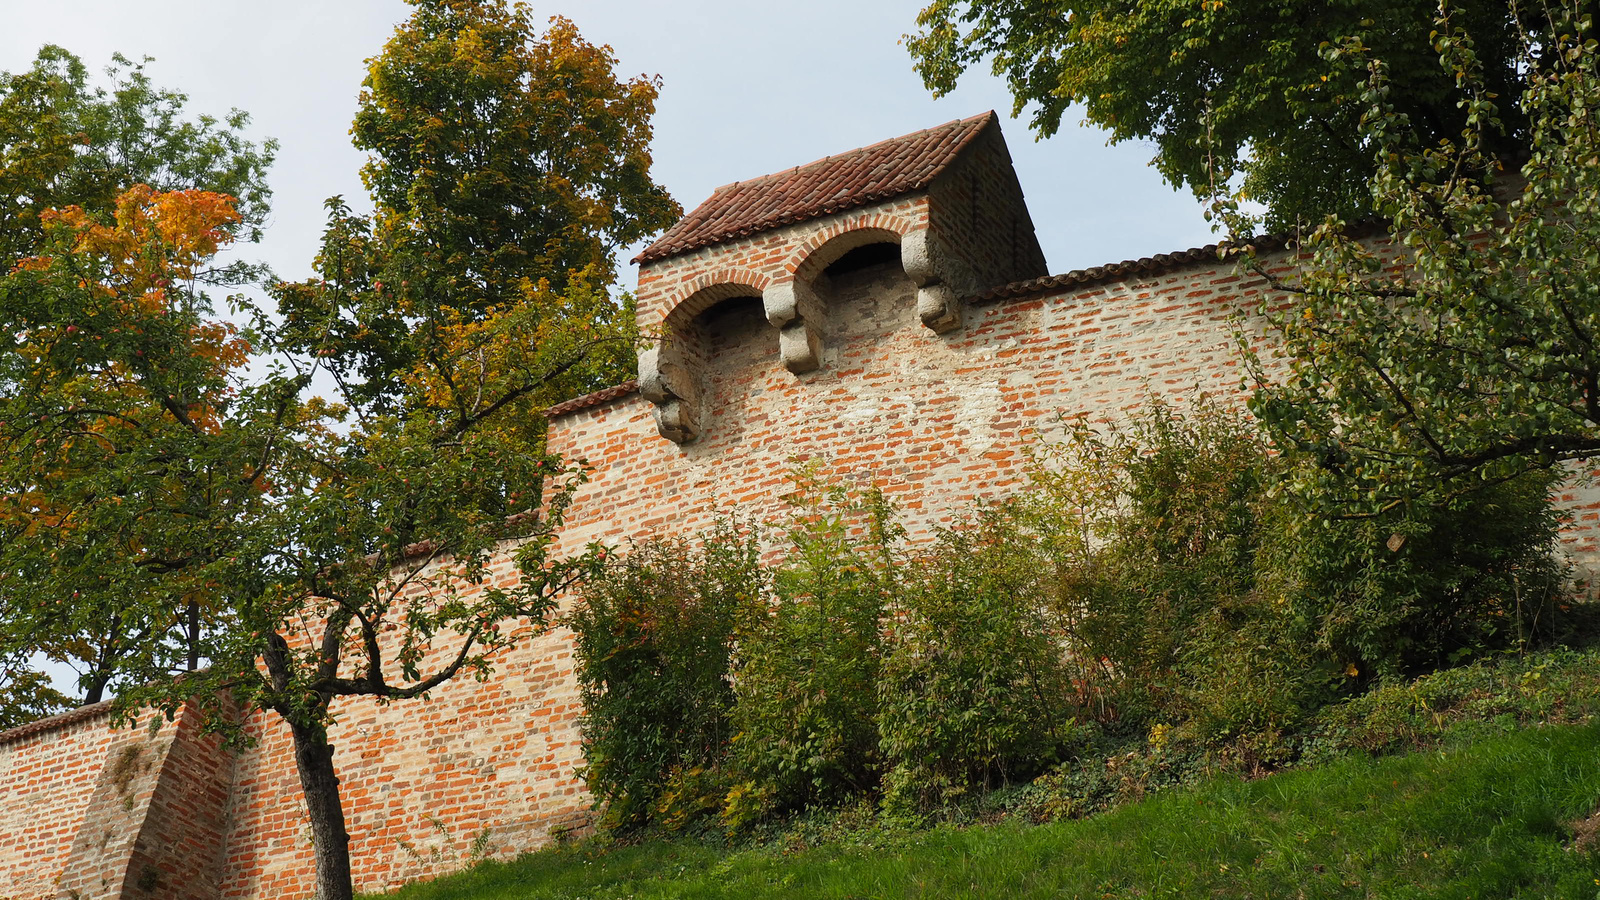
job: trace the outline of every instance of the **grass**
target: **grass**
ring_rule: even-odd
[[[1223,778],[1081,820],[1032,827],[1015,823],[892,834],[861,833],[858,839],[790,852],[777,848],[731,851],[688,842],[654,842],[610,849],[593,844],[542,851],[509,863],[488,863],[450,878],[410,886],[392,896],[400,900],[615,900],[622,898],[811,898],[835,900],[897,900],[901,898],[1306,898],[1600,898],[1600,855],[1573,847],[1573,825],[1595,813],[1600,796],[1600,724],[1508,730],[1489,722],[1457,730],[1438,749],[1382,758],[1356,757],[1254,781]]]

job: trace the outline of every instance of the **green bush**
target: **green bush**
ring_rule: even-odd
[[[1557,473],[1547,470],[1433,502],[1418,500],[1373,516],[1350,518],[1286,494],[1277,513],[1276,544],[1265,554],[1282,594],[1308,624],[1317,649],[1363,683],[1379,678],[1409,677],[1469,661],[1502,649],[1546,645],[1562,634],[1558,611],[1568,572],[1555,553],[1560,518],[1549,498]]]
[[[881,749],[887,769],[884,804],[891,812],[914,813],[949,805],[977,788],[990,789],[1008,781],[1030,777],[1057,761],[1073,737],[1076,698],[1062,643],[1062,625],[1050,602],[1052,562],[1043,545],[1021,527],[1010,509],[990,509],[963,527],[941,533],[933,549],[908,567],[896,613],[888,628],[883,676],[879,683]]]
[[[1377,755],[1429,749],[1455,729],[1476,724],[1498,724],[1508,727],[1582,723],[1600,714],[1600,653],[1562,649],[1490,660],[1429,674],[1415,680],[1384,685],[1320,711],[1300,738],[1303,763],[1314,766],[1353,753]]]
[[[1040,450],[1032,484],[1007,503],[978,511],[913,553],[904,548],[889,505],[877,492],[853,492],[802,470],[781,563],[763,567],[755,537],[726,525],[692,544],[658,542],[637,548],[588,586],[573,617],[584,703],[585,776],[613,826],[686,827],[717,811],[733,830],[803,811],[877,803],[890,817],[974,809],[982,792],[1048,773],[1031,791],[1036,816],[1076,815],[1214,770],[1253,773],[1292,764],[1298,754],[1341,742],[1386,746],[1416,727],[1417,710],[1392,702],[1351,726],[1326,708],[1375,686],[1506,650],[1547,645],[1579,619],[1556,603],[1565,573],[1554,557],[1550,477],[1529,478],[1351,519],[1306,501],[1303,472],[1268,450],[1244,414],[1201,401],[1188,414],[1154,403],[1119,426],[1097,431],[1080,422],[1068,440]]]
[[[895,531],[887,504],[876,492],[858,498],[841,488],[822,489],[802,475],[788,556],[775,575],[777,600],[739,632],[734,685],[732,767],[736,778],[723,813],[728,824],[737,829],[772,814],[839,803],[877,788],[882,772],[879,750],[877,687],[882,663],[881,624],[896,587]]]
[[[1344,518],[1295,492],[1296,474],[1270,452],[1245,415],[1202,401],[1186,416],[1157,402],[1103,434],[1081,427],[1045,461],[1029,501],[1035,519],[1051,518],[1092,533],[1094,539],[1062,582],[1061,602],[1078,611],[1070,632],[1070,653],[1105,664],[1097,683],[1110,703],[1101,720],[1135,734],[1155,723],[1182,727],[1204,741],[1288,734],[1323,704],[1366,686],[1379,676],[1406,676],[1482,657],[1497,650],[1548,643],[1557,634],[1556,603],[1566,573],[1553,554],[1558,517],[1549,501],[1550,475],[1531,476],[1432,503],[1419,502],[1367,518]]]
[[[606,805],[606,823],[614,828],[654,824],[675,830],[720,807],[723,788],[716,776],[731,736],[730,648],[736,628],[767,606],[768,591],[754,536],[725,525],[702,537],[697,545],[662,540],[641,545],[611,563],[602,577],[585,585],[579,602],[567,621],[576,637],[576,669],[584,704],[581,726],[586,764],[582,773],[595,800]]]
[[[1219,739],[1291,729],[1324,695],[1328,671],[1309,656],[1302,625],[1289,607],[1258,590],[1258,553],[1262,543],[1264,502],[1277,471],[1275,462],[1244,417],[1202,400],[1187,418],[1171,407],[1154,402],[1121,426],[1096,432],[1081,423],[1070,439],[1042,456],[1032,492],[1022,499],[1034,531],[1084,535],[1075,542],[1056,539],[1057,606],[1068,625],[1066,650],[1070,657],[1099,665],[1084,665],[1081,677],[1105,703],[1098,720],[1127,734],[1141,734],[1152,725],[1177,726]]]

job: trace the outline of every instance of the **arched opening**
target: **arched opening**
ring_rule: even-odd
[[[723,300],[695,317],[694,325],[704,346],[707,360],[734,352],[741,348],[766,340],[765,350],[770,354],[770,326],[766,321],[760,296],[752,294]]]
[[[832,279],[880,266],[901,265],[901,252],[898,244],[889,242],[879,242],[857,247],[848,251],[824,269],[822,274]]]
[[[745,381],[750,369],[773,365],[774,354],[773,330],[764,317],[761,295],[754,287],[737,284],[719,284],[699,290],[679,303],[665,319],[658,344],[640,354],[640,390],[655,405],[658,430],[665,437],[679,443],[691,442],[702,433],[711,415],[725,400],[728,385]]]
[[[914,332],[917,288],[903,267],[900,244],[880,240],[853,246],[839,254],[820,270],[811,285],[826,312],[823,330],[825,342],[837,346],[888,339],[891,334]]]

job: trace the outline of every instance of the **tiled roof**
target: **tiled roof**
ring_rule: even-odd
[[[13,743],[35,735],[45,733],[81,722],[109,712],[113,704],[113,700],[105,700],[98,703],[80,707],[60,714],[28,723],[0,732],[0,745]]]
[[[1205,246],[1133,260],[1128,260],[1000,286],[981,293],[969,299],[971,303],[980,304],[1014,299],[1063,288],[1085,285],[1142,274],[1147,275],[1161,274],[1198,263],[1219,261],[1219,244],[1210,244]],[[1255,241],[1258,250],[1270,251],[1278,248]]]
[[[874,203],[927,187],[983,129],[997,120],[993,111],[827,158],[775,174],[718,188],[709,198],[635,258],[635,263],[646,263],[732,239]]]
[[[1223,258],[1223,249],[1229,245],[1213,243],[1200,247],[1118,262],[1000,286],[968,298],[968,302],[978,304],[1016,299],[1063,288],[1082,286],[1139,275],[1155,275],[1168,273],[1193,264],[1217,262]],[[1249,247],[1260,253],[1275,253],[1295,246],[1299,236],[1287,234],[1271,234],[1252,238],[1235,248]],[[1347,237],[1359,240],[1385,232],[1386,223],[1376,219],[1365,219],[1347,226],[1344,233]],[[1228,258],[1235,258],[1231,251]]]
[[[637,380],[631,380],[575,398],[564,401],[548,408],[545,412],[546,417],[550,419],[602,405],[629,395],[637,391]]]

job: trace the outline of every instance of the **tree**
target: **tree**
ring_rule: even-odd
[[[172,610],[182,610],[191,628],[207,584],[194,560],[206,556],[220,520],[256,491],[240,464],[231,478],[219,472],[253,451],[246,421],[223,415],[240,390],[233,380],[250,347],[231,324],[207,319],[208,304],[193,288],[200,270],[228,240],[238,217],[226,196],[200,191],[160,193],[139,185],[118,199],[114,224],[102,225],[79,206],[43,213],[44,254],[24,259],[0,284],[0,315],[5,337],[0,358],[0,434],[7,448],[0,469],[4,500],[0,504],[0,581],[11,605],[13,636],[58,659],[86,661],[87,702],[95,702],[129,656],[151,645],[192,658],[195,634],[173,643],[183,624]]]
[[[42,211],[77,206],[101,221],[110,216],[120,193],[140,183],[161,191],[205,190],[234,196],[239,221],[229,225],[230,232],[257,240],[269,209],[270,191],[264,179],[278,146],[272,139],[257,145],[242,136],[250,117],[235,109],[223,121],[207,115],[184,118],[185,94],[155,87],[140,64],[115,54],[106,70],[109,88],[92,86],[82,60],[59,46],[45,45],[27,72],[0,74],[0,269],[10,269],[19,259],[35,254],[44,238]],[[253,278],[248,268],[240,267],[232,274]]]
[[[1600,58],[1587,6],[1570,2],[1556,8],[1549,35],[1525,34],[1515,62],[1526,71],[1526,89],[1512,98],[1493,91],[1469,24],[1447,9],[1436,26],[1435,48],[1468,121],[1459,134],[1432,143],[1416,139],[1384,61],[1359,43],[1337,48],[1369,69],[1361,128],[1374,150],[1373,200],[1376,210],[1391,223],[1391,242],[1356,241],[1343,222],[1332,218],[1306,240],[1300,277],[1274,281],[1290,300],[1270,321],[1289,357],[1287,373],[1272,378],[1263,373],[1251,407],[1281,447],[1307,458],[1301,488],[1339,501],[1347,514],[1368,514],[1422,497],[1439,500],[1536,470],[1600,456],[1600,117]],[[1528,161],[1510,176],[1490,148],[1508,111],[1527,124]],[[1524,6],[1512,1],[1508,14],[1520,18]]]
[[[557,16],[540,36],[525,4],[475,0],[409,0],[416,9],[370,65],[352,130],[355,145],[372,154],[361,175],[380,209],[373,234],[403,266],[383,279],[389,292],[408,292],[476,314],[519,300],[526,284],[562,291],[577,280],[601,289],[614,283],[615,250],[672,225],[682,210],[650,176],[650,123],[659,82],[642,77],[618,81],[609,47],[588,44],[570,21]],[[374,336],[337,354],[371,381],[404,364]],[[633,355],[627,351],[567,380],[574,395],[631,378]],[[631,309],[619,307],[608,321],[631,322]]]
[[[56,713],[71,705],[71,700],[50,686],[48,675],[27,667],[27,661],[18,657],[0,662],[0,731],[8,730]]]
[[[1055,133],[1068,109],[1081,104],[1088,121],[1110,131],[1111,141],[1150,140],[1157,146],[1154,163],[1169,183],[1188,186],[1204,200],[1231,193],[1265,205],[1267,227],[1281,231],[1334,214],[1356,220],[1372,211],[1366,185],[1376,170],[1369,137],[1360,130],[1366,75],[1361,56],[1326,52],[1357,41],[1386,65],[1393,105],[1420,144],[1456,135],[1467,122],[1449,72],[1440,69],[1429,39],[1438,7],[1436,0],[1350,0],[1338,3],[1271,0],[1070,0],[932,0],[917,17],[921,30],[905,40],[924,82],[936,95],[949,92],[963,71],[985,59],[1007,79],[1019,113],[1033,103],[1032,127],[1044,137]],[[1530,36],[1538,60],[1547,26],[1527,7],[1512,17],[1502,0],[1466,0],[1452,4],[1454,22],[1475,35],[1479,81],[1487,91],[1513,97],[1529,83],[1519,65]],[[1505,156],[1517,154],[1528,139],[1527,125],[1515,109],[1504,110],[1504,131],[1486,135],[1485,154]]]
[[[4,578],[40,584],[38,616],[72,616],[82,603],[117,604],[137,625],[112,662],[122,710],[200,703],[212,727],[240,739],[237,712],[271,711],[288,726],[310,818],[320,898],[351,897],[348,839],[328,729],[340,698],[367,697],[384,703],[416,698],[463,674],[485,675],[516,635],[542,626],[560,591],[595,564],[593,550],[557,560],[551,550],[581,470],[546,453],[541,412],[571,386],[631,351],[631,327],[604,288],[612,260],[594,219],[523,237],[554,260],[585,259],[580,272],[474,281],[471,291],[451,284],[494,270],[464,245],[447,257],[434,252],[426,222],[379,199],[373,218],[355,215],[335,197],[312,280],[273,287],[281,317],[245,306],[253,324],[238,331],[216,316],[200,277],[241,219],[231,201],[217,194],[134,187],[117,200],[114,225],[75,207],[44,215],[46,244],[0,281],[0,438],[12,452],[0,465],[10,503],[1,513]],[[616,109],[586,104],[565,131],[547,124],[536,157],[587,156],[585,141],[606,142],[614,130],[589,126],[614,113],[647,139],[650,96]],[[420,4],[416,18],[446,7],[458,16],[506,22],[506,4]],[[477,209],[485,221],[533,208],[540,197],[509,191]],[[576,71],[573,90],[620,91],[606,61]],[[492,558],[513,556],[520,576],[511,587],[485,583]],[[334,384],[329,398],[306,396],[326,372]],[[518,129],[515,122],[484,117],[479,127]],[[190,654],[208,665],[175,678]],[[481,49],[466,28],[459,53]],[[558,54],[540,57],[540,65],[567,66]],[[645,175],[648,197],[665,196]]]
[[[51,209],[73,209],[81,231],[93,223],[107,225],[135,207],[119,207],[123,193],[136,185],[152,185],[156,191],[204,190],[239,197],[232,213],[215,223],[229,237],[257,238],[271,196],[263,178],[277,145],[269,140],[258,146],[242,137],[249,117],[235,110],[222,123],[210,117],[184,118],[185,95],[154,87],[142,67],[117,54],[106,71],[110,88],[91,85],[82,60],[58,46],[45,46],[28,72],[0,74],[0,271],[9,271],[25,258],[41,259],[50,242]],[[37,674],[27,672],[24,643],[80,670],[86,704],[99,701],[110,683],[116,658],[154,623],[129,618],[116,604],[65,603],[40,616],[40,597],[29,590],[7,605],[8,632],[0,637],[0,654],[13,660],[11,683],[22,697],[22,685],[42,685]],[[183,277],[211,284],[237,284],[256,276],[259,267],[239,261],[188,271]],[[25,714],[48,714],[67,701],[53,692],[36,695],[56,702],[1,706]]]

